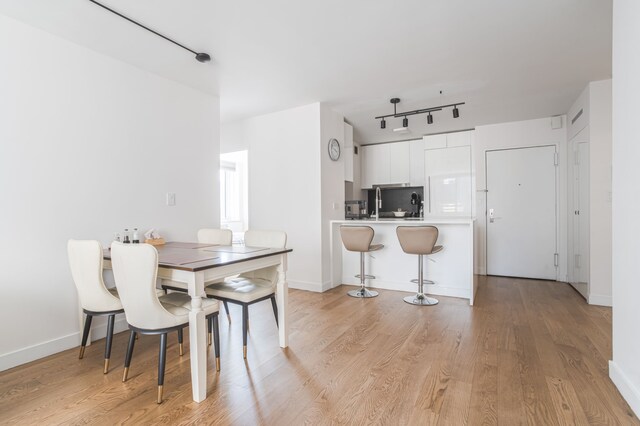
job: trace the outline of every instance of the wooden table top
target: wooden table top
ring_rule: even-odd
[[[158,252],[159,267],[189,271],[194,272],[275,255],[292,252],[292,249],[285,248],[281,249],[243,246],[225,246],[185,242],[169,242],[160,246],[155,246]],[[104,249],[104,259],[110,260],[111,256],[110,249]]]

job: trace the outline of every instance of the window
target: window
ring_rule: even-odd
[[[241,241],[244,233],[248,228],[248,182],[247,163],[248,155],[247,151],[239,151],[220,155],[220,209],[221,227],[231,229],[234,233],[234,241]]]

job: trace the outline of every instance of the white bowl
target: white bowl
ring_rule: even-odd
[[[397,217],[404,217],[406,213],[406,211],[393,211],[394,216]]]

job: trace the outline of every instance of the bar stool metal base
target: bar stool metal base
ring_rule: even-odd
[[[372,298],[377,296],[380,294],[376,291],[367,289],[368,288],[359,288],[361,289],[348,291],[347,294],[352,297],[361,298]]]
[[[438,304],[439,302],[437,299],[429,297],[423,294],[415,294],[417,295],[409,296],[403,298],[404,302],[414,305],[426,306],[430,306]]]
[[[423,284],[431,285],[435,285],[435,282],[431,280],[428,280],[424,279],[422,280]],[[419,279],[413,279],[409,281],[412,283],[419,284]]]

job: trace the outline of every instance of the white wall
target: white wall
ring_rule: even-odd
[[[66,243],[69,238],[100,240],[104,244],[125,227],[157,228],[169,239],[193,240],[198,227],[219,226],[218,173],[219,99],[156,76],[0,15],[0,192],[2,199],[0,210],[0,370],[79,345],[80,317],[75,288],[68,267]],[[165,192],[175,192],[177,204],[174,208],[165,205]]]
[[[244,131],[244,120],[238,120],[240,121],[227,122],[222,125],[220,129],[220,150],[222,154],[227,153],[248,150],[249,148],[249,141],[245,138]]]
[[[612,240],[611,234],[612,218],[612,196],[611,192],[612,158],[612,121],[611,80],[590,82],[589,87],[589,191],[589,255],[590,259],[589,276],[589,303],[607,306],[611,306]]]
[[[637,239],[640,234],[640,198],[637,193],[640,180],[640,144],[638,140],[638,118],[640,114],[638,99],[640,92],[640,56],[637,49],[640,44],[640,27],[637,22],[640,15],[640,3],[636,0],[615,0],[613,4],[613,210],[612,220],[613,228],[613,359],[610,363],[610,376],[636,414],[640,416],[640,334],[638,330],[640,322],[640,288],[638,274],[638,260],[640,256],[640,246]]]
[[[322,292],[331,288],[331,258],[330,245],[331,233],[330,220],[344,220],[345,183],[345,176],[344,151],[345,147],[344,138],[344,117],[325,106],[321,104],[320,112],[321,128],[320,144],[318,150],[321,161],[321,212],[322,264]],[[332,161],[328,154],[328,141],[333,138],[337,139],[341,147],[341,155],[338,161]]]
[[[322,284],[321,187],[321,171],[320,146],[321,140],[320,103],[308,105],[244,120],[242,126],[243,137],[249,151],[249,222],[252,229],[284,230],[288,236],[288,247],[294,248],[289,257],[287,279],[291,287],[320,291]]]
[[[559,280],[566,280],[567,269],[566,250],[566,117],[562,116],[563,125],[561,129],[551,129],[551,117],[539,119],[482,126],[476,128],[473,150],[473,158],[476,176],[476,208],[477,216],[475,232],[476,272],[480,274],[486,274],[486,223],[485,219],[486,205],[486,178],[485,157],[486,151],[503,149],[552,145],[556,145],[559,154],[558,180],[557,185],[559,205],[558,213],[558,250],[560,259],[558,273]]]

